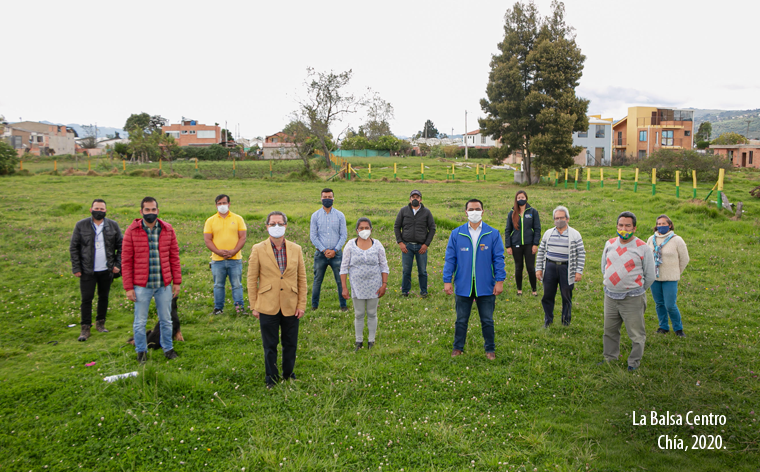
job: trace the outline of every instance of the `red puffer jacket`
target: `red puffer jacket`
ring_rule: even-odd
[[[122,247],[122,274],[123,286],[126,291],[134,290],[134,286],[146,287],[149,276],[149,244],[148,237],[142,226],[142,217],[134,220],[125,232]],[[159,250],[164,286],[171,284],[180,285],[182,280],[178,245],[176,234],[171,225],[158,218],[157,222],[161,225],[161,231],[159,235]]]

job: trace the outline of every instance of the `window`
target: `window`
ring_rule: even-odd
[[[196,131],[194,130],[190,130],[190,133],[188,134],[195,135],[196,133]]]
[[[165,135],[171,136],[175,139],[179,139],[180,136],[180,132],[178,131],[169,131],[165,133],[167,134]]]
[[[181,134],[184,135],[185,135],[189,132],[186,130],[181,130]]]
[[[37,136],[37,141],[38,143],[42,143],[43,141],[43,136]]]
[[[646,157],[646,151],[644,150],[639,150],[638,153],[638,159],[641,160],[645,159]]]
[[[674,146],[673,131],[671,130],[663,130],[662,133],[662,141],[661,145],[664,146]]]
[[[642,142],[646,142],[647,140],[647,131],[640,131],[639,134],[639,141]]]
[[[684,132],[684,136],[688,137],[691,136],[691,131],[689,130],[685,130]]]
[[[586,138],[588,137],[588,133],[587,131],[581,132],[579,130],[578,135],[578,137],[581,138]]]
[[[213,130],[199,130],[197,134],[197,138],[200,139],[215,139],[216,137],[216,132]]]
[[[732,150],[728,150],[728,159],[731,161],[733,161],[734,155],[734,151]]]
[[[604,138],[605,136],[605,126],[603,125],[596,125],[596,130],[595,137],[598,138]]]
[[[481,144],[486,144],[486,136],[482,135],[481,138]]]

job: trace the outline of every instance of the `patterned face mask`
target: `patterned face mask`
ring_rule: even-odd
[[[634,232],[630,231],[617,231],[618,236],[622,239],[625,240],[627,240],[631,238]]]

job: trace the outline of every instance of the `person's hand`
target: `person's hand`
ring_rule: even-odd
[[[448,295],[452,295],[453,293],[453,287],[452,283],[444,283],[444,292]]]
[[[378,291],[376,293],[378,297],[379,298],[383,297],[386,292],[387,286],[386,284],[382,284]]]
[[[420,254],[425,254],[428,248],[428,246],[424,244],[423,244],[418,252]]]
[[[538,247],[534,245],[532,248],[532,253],[535,255],[537,253],[538,249]]]
[[[495,284],[493,292],[494,293],[492,294],[497,296],[503,292],[503,281],[497,281]]]
[[[127,299],[133,302],[136,302],[136,295],[134,290],[128,290],[126,293]]]
[[[75,277],[81,277],[82,273],[80,272],[77,272],[73,274]]]
[[[580,282],[582,278],[582,274],[580,273],[576,273],[575,276],[575,282]]]
[[[342,292],[342,297],[345,299],[349,299],[350,297],[349,291],[347,287],[343,287]]]
[[[510,247],[506,249],[506,252],[510,255],[514,254],[513,253],[512,248]]]
[[[114,267],[112,271],[113,271],[114,274],[118,274],[120,272],[120,268],[116,267]]]
[[[400,250],[401,248],[402,253],[407,253],[408,251],[408,250],[404,242],[400,242],[399,244]]]
[[[182,335],[181,331],[177,331],[177,332],[174,338],[176,341],[180,341],[184,342],[185,341]]]
[[[181,290],[181,288],[179,284],[173,284],[172,291],[173,298],[177,297],[179,294]]]
[[[324,255],[329,259],[334,258],[336,254],[337,253],[333,250],[330,249],[326,250],[325,249]]]
[[[543,275],[543,271],[539,270],[537,271],[536,272],[536,276],[539,281],[542,281]]]
[[[296,318],[300,320],[305,314],[305,311],[303,310],[296,310],[295,315]]]
[[[260,313],[257,311],[252,309],[252,314],[257,320],[260,319]]]

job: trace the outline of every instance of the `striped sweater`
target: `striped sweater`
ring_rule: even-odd
[[[574,273],[582,274],[585,266],[585,250],[581,235],[578,231],[569,226],[566,231],[569,237],[568,274],[568,282],[570,285],[574,284],[575,278]],[[559,231],[554,227],[547,230],[542,237],[537,254],[536,265],[536,271],[540,271],[545,272],[546,258],[548,242],[553,232]]]

